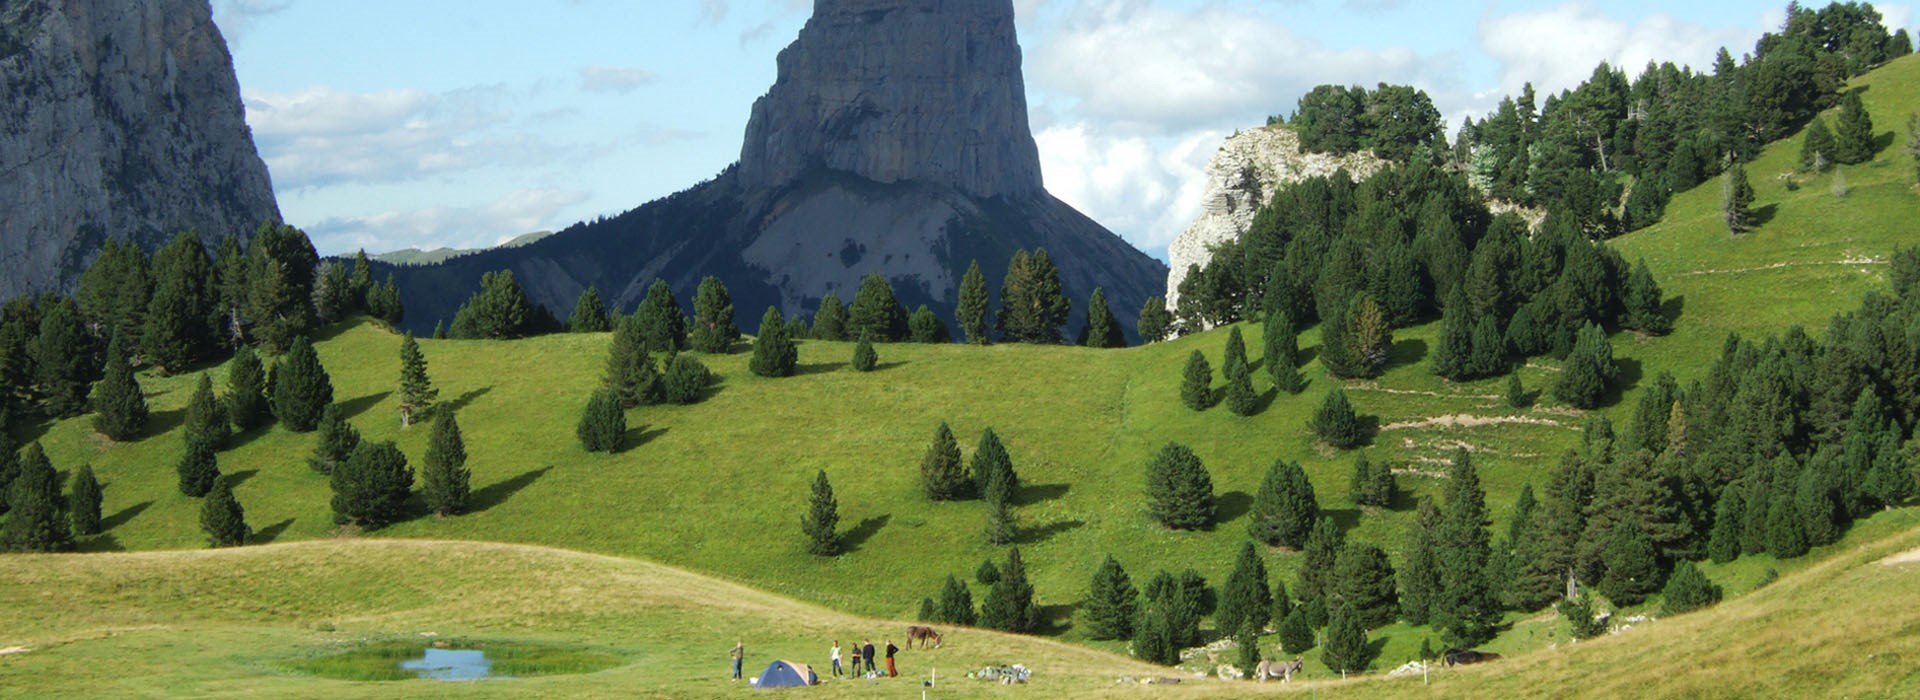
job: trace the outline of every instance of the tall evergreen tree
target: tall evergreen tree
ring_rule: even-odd
[[[1339,376],[1367,378],[1377,377],[1385,368],[1393,341],[1391,326],[1380,305],[1368,293],[1355,296],[1346,313],[1345,334],[1342,339],[1347,349],[1343,355],[1350,363],[1338,368],[1328,367]]]
[[[1555,397],[1577,408],[1588,409],[1597,407],[1619,372],[1613,358],[1611,343],[1599,326],[1589,323],[1578,332],[1576,342],[1553,389]]]
[[[1251,416],[1257,409],[1257,398],[1251,385],[1251,371],[1248,364],[1238,325],[1231,327],[1223,369],[1226,385],[1223,391],[1224,400],[1230,411],[1239,416]]]
[[[1183,381],[1181,389],[1181,397],[1184,404],[1192,410],[1203,411],[1213,404],[1213,395],[1211,387],[1212,370],[1203,353],[1197,349],[1191,352],[1183,374]]]
[[[716,277],[710,275],[703,278],[697,287],[694,302],[694,317],[690,332],[690,341],[693,349],[710,354],[726,353],[735,341],[740,339],[741,333],[734,321],[734,308],[729,292],[723,283]],[[784,330],[784,318],[780,318],[781,324]]]
[[[671,289],[664,280],[656,278],[632,316],[643,348],[656,352],[675,352],[687,345],[687,321]]]
[[[1143,342],[1152,342],[1165,339],[1172,324],[1173,319],[1166,307],[1165,298],[1156,296],[1148,299],[1143,306],[1138,317],[1137,330]]]
[[[611,330],[612,326],[607,308],[595,286],[588,286],[578,297],[575,306],[568,319],[568,328],[570,332],[579,333],[605,332]]]
[[[603,386],[612,391],[623,407],[630,408],[659,400],[659,377],[636,317],[621,317],[614,322],[613,336],[610,344],[607,368],[603,378]]]
[[[1205,528],[1211,525],[1215,512],[1214,494],[1210,476],[1199,458],[1188,448],[1178,443],[1169,442],[1148,465],[1146,484],[1149,514],[1158,522],[1167,528],[1192,530]]]
[[[224,345],[236,348],[243,345],[245,340],[244,325],[249,306],[248,301],[251,287],[247,276],[249,261],[233,233],[223,237],[214,254],[212,277],[216,300],[217,324],[215,334]]]
[[[247,288],[245,317],[252,322],[252,332],[270,353],[286,351],[315,325],[315,315],[312,300],[318,256],[305,233],[295,227],[265,221],[256,231],[247,248]]]
[[[1316,644],[1316,638],[1304,608],[1295,608],[1281,623],[1278,628],[1282,652],[1299,655],[1313,648]]]
[[[1001,577],[991,588],[982,604],[980,615],[980,626],[1008,632],[1029,633],[1037,630],[1041,621],[1041,611],[1034,599],[1034,590],[1029,582],[1018,546],[1009,549],[1007,562],[1001,569]]]
[[[1285,310],[1276,308],[1267,315],[1263,330],[1263,363],[1277,390],[1290,394],[1297,394],[1304,389],[1304,383],[1298,371],[1299,353],[1297,332]]]
[[[936,610],[936,619],[941,622],[971,626],[976,624],[977,618],[970,591],[967,586],[950,573],[943,588]]]
[[[1627,279],[1626,286],[1622,299],[1625,309],[1623,326],[1651,335],[1663,335],[1671,331],[1671,321],[1665,317],[1661,310],[1663,303],[1663,293],[1642,258],[1638,261]]]
[[[229,369],[226,401],[231,423],[240,431],[247,431],[268,423],[272,419],[271,408],[265,395],[267,382],[265,370],[258,357],[250,346],[243,345],[236,349]]]
[[[392,442],[362,442],[347,461],[329,475],[333,492],[332,507],[335,523],[376,528],[399,521],[405,514],[405,507],[414,479],[414,473],[408,466],[406,457]]]
[[[1460,380],[1468,378],[1473,348],[1473,327],[1465,295],[1457,286],[1455,291],[1443,306],[1440,330],[1433,352],[1431,367],[1434,374],[1450,380]]]
[[[1323,516],[1315,524],[1303,548],[1303,560],[1299,572],[1299,584],[1296,588],[1303,602],[1324,601],[1327,596],[1333,593],[1334,582],[1332,578],[1337,562],[1338,553],[1345,545],[1344,533],[1332,518]]]
[[[983,496],[995,487],[996,482],[1010,494],[1016,489],[1019,480],[1013,466],[1008,452],[992,428],[986,428],[983,432],[975,451],[970,467],[973,488]]]
[[[146,426],[148,411],[142,390],[134,374],[124,341],[117,333],[109,344],[103,378],[95,388],[94,399],[96,414],[93,423],[96,430],[116,441],[127,441],[139,436]]]
[[[1498,619],[1498,608],[1489,586],[1487,567],[1491,552],[1491,539],[1485,497],[1475,468],[1465,448],[1454,454],[1449,474],[1446,509],[1435,536],[1436,561],[1441,585],[1439,598],[1433,612],[1436,624],[1444,629],[1444,638],[1454,645],[1469,646],[1490,639]]]
[[[624,413],[617,398],[610,390],[603,388],[595,391],[588,403],[576,430],[582,446],[590,452],[614,453],[620,450],[627,427]]]
[[[1179,648],[1173,641],[1171,614],[1163,605],[1151,604],[1143,615],[1135,630],[1131,645],[1133,655],[1140,660],[1166,666],[1173,666],[1179,662]]]
[[[1355,505],[1389,508],[1398,494],[1398,485],[1389,464],[1373,465],[1362,452],[1356,456],[1355,466],[1350,483],[1350,498]]]
[[[1100,348],[1112,348],[1125,347],[1127,343],[1123,330],[1114,316],[1102,289],[1096,287],[1089,298],[1086,325],[1082,334],[1084,346]]]
[[[1257,631],[1266,626],[1272,605],[1266,568],[1253,543],[1247,540],[1237,556],[1235,565],[1223,587],[1219,608],[1215,616],[1216,627],[1222,631],[1250,628]]]
[[[315,278],[314,295],[314,309],[317,320],[323,323],[333,323],[344,319],[356,310],[359,304],[352,296],[350,272],[346,266],[333,260],[326,260],[319,263]]]
[[[1243,677],[1251,678],[1256,674],[1263,660],[1258,641],[1259,630],[1251,625],[1243,625],[1241,629],[1235,633],[1234,638],[1238,650],[1237,665]]]
[[[102,494],[101,487],[90,465],[82,465],[72,477],[70,489],[71,497],[67,500],[72,530],[75,535],[92,535],[100,532],[102,524]]]
[[[1510,366],[1508,359],[1508,345],[1496,319],[1489,316],[1480,318],[1475,322],[1472,333],[1472,353],[1469,364],[1470,370],[1476,377],[1496,376],[1506,372]]]
[[[341,407],[337,403],[328,405],[323,411],[316,430],[317,436],[315,448],[307,460],[312,469],[323,474],[330,474],[348,459],[358,447],[361,441],[360,432],[345,420]]]
[[[1420,501],[1415,524],[1408,532],[1405,563],[1399,570],[1400,618],[1414,625],[1427,625],[1441,597],[1441,582],[1439,576],[1438,553],[1435,548],[1443,515],[1432,499],[1423,497]]]
[[[1070,303],[1065,296],[1058,271],[1043,247],[1029,254],[1024,250],[1017,251],[1009,264],[1001,293],[1001,307],[995,318],[1006,338],[1020,342],[1051,344],[1060,342],[1060,327],[1065,324],[1070,311]]]
[[[829,292],[822,300],[814,319],[813,337],[824,340],[841,341],[848,340],[846,310],[836,292]]]
[[[129,356],[139,355],[145,323],[145,314],[150,304],[153,286],[149,261],[139,244],[133,241],[118,241],[109,239],[93,262],[82,274],[74,298],[96,336],[109,338],[119,334],[126,343]]]
[[[1816,117],[1805,129],[1799,158],[1801,171],[1825,171],[1835,163],[1835,147],[1834,138],[1823,117]]]
[[[373,279],[371,262],[364,249],[358,249],[355,254],[349,284],[349,292],[358,309],[364,311],[370,309],[367,301],[369,294],[373,293],[375,285]]]
[[[1735,483],[1723,487],[1715,503],[1714,518],[1708,544],[1708,553],[1710,560],[1716,563],[1727,563],[1738,557],[1741,547],[1741,529],[1745,516],[1745,490],[1742,484]]]
[[[1755,195],[1742,164],[1736,162],[1729,166],[1723,178],[1722,195],[1722,216],[1731,234],[1738,235],[1752,230],[1756,225],[1751,207]]]
[[[39,442],[35,440],[19,456],[19,471],[13,480],[8,493],[9,513],[0,532],[6,550],[17,552],[51,552],[72,550],[74,544],[69,520],[62,511],[63,500],[58,476]]]
[[[1087,635],[1093,639],[1129,639],[1133,637],[1135,622],[1141,611],[1140,594],[1119,562],[1109,555],[1093,575],[1081,612],[1087,624]]]
[[[801,519],[801,528],[807,539],[807,552],[817,556],[834,556],[840,552],[840,539],[837,531],[838,519],[837,504],[832,487],[824,470],[819,470],[812,486],[808,510]]]
[[[936,428],[933,440],[924,455],[920,467],[921,483],[924,491],[930,500],[955,500],[966,497],[973,489],[974,485],[964,468],[959,447],[947,423],[943,422]]]
[[[409,332],[404,335],[400,352],[401,366],[400,382],[398,394],[402,428],[410,427],[416,415],[423,415],[431,411],[438,394],[438,389],[433,387],[427,372],[427,363],[413,334]]]
[[[369,314],[391,327],[395,327],[404,320],[404,308],[394,274],[390,272],[382,284],[374,286],[367,294],[366,303]],[[542,306],[533,309],[543,316],[546,310]]]
[[[1333,576],[1334,592],[1333,598],[1345,606],[1350,606],[1358,616],[1362,627],[1368,629],[1388,625],[1399,616],[1399,601],[1395,586],[1395,572],[1385,552],[1374,545],[1350,541],[1341,550],[1337,557]]]
[[[200,516],[201,527],[212,547],[228,547],[244,545],[253,533],[245,520],[244,509],[234,496],[232,489],[232,478],[221,477],[216,479],[206,499],[202,502]]]
[[[968,343],[979,345],[989,344],[991,340],[988,316],[990,303],[986,281],[978,262],[974,259],[964,275],[959,289],[956,316]]]
[[[708,386],[712,384],[714,376],[707,366],[688,354],[675,354],[668,361],[660,382],[660,393],[663,400],[669,403],[686,405],[698,402],[704,397]]]
[[[189,435],[184,439],[185,449],[177,466],[178,486],[182,494],[192,497],[201,497],[206,495],[220,475],[216,453],[212,443],[205,439]]]
[[[272,398],[275,413],[284,427],[293,432],[307,432],[314,429],[322,412],[333,400],[333,390],[329,374],[321,364],[316,352],[305,336],[296,336],[292,340],[287,352],[275,368]]]
[[[437,412],[422,472],[422,495],[430,512],[440,516],[458,515],[466,510],[470,496],[471,473],[466,467],[467,454],[455,411],[450,409]]]
[[[456,313],[451,329],[453,337],[467,339],[503,339],[516,338],[531,334],[536,331],[536,315],[544,312],[533,307],[510,269],[482,273],[481,288]]]
[[[153,293],[146,311],[141,343],[147,360],[170,374],[183,370],[215,344],[215,325],[218,321],[218,301],[213,283],[213,270],[205,249],[197,235],[184,231],[156,253],[153,262]]]
[[[190,398],[186,411],[185,426],[187,434],[209,440],[217,450],[224,446],[231,436],[232,431],[227,408],[215,395],[210,377],[204,372],[200,375],[194,395]]]
[[[1602,555],[1605,571],[1599,582],[1598,590],[1617,605],[1629,606],[1639,604],[1648,595],[1660,589],[1663,583],[1659,555],[1652,542],[1640,528],[1620,527],[1613,529]]]
[[[874,344],[873,336],[869,333],[863,331],[855,346],[850,366],[857,372],[870,372],[877,368],[878,359]]]
[[[987,542],[992,545],[1005,545],[1013,543],[1017,539],[1018,529],[1011,507],[1011,494],[1004,481],[991,482],[984,495],[984,500],[986,504],[987,520],[983,533]]]
[[[908,318],[909,338],[912,342],[927,344],[943,344],[952,342],[952,337],[945,324],[928,306],[922,304]]]
[[[1872,160],[1875,150],[1874,127],[1871,119],[1863,104],[1858,90],[1848,90],[1842,98],[1834,136],[1834,160],[1841,164],[1858,164]]]
[[[1307,425],[1318,440],[1335,447],[1344,449],[1359,445],[1365,437],[1358,419],[1342,388],[1336,386],[1327,395]]]
[[[897,299],[888,279],[877,272],[865,276],[848,311],[847,332],[855,338],[867,333],[875,342],[895,342],[905,339],[907,332],[907,311]]]
[[[1343,674],[1363,672],[1370,663],[1372,654],[1360,614],[1350,605],[1342,604],[1332,611],[1325,642],[1321,655],[1322,660],[1330,670]]]
[[[1298,463],[1276,460],[1268,469],[1255,496],[1249,520],[1249,535],[1255,539],[1270,546],[1281,546],[1298,549],[1303,546],[1320,514],[1314,490],[1305,472]]]
[[[54,418],[70,418],[83,414],[87,409],[89,390],[100,369],[99,356],[84,326],[78,310],[69,299],[57,299],[44,304],[37,334],[31,339],[30,352],[36,372],[36,391],[43,399],[43,407]]]
[[[769,306],[763,315],[759,331],[755,337],[752,356],[749,363],[750,370],[756,375],[764,377],[782,377],[791,376],[797,368],[797,347],[789,335],[786,323],[777,308]]]
[[[1683,561],[1677,564],[1662,592],[1662,613],[1669,615],[1687,612],[1716,604],[1721,600],[1723,593],[1721,587],[1711,581],[1690,561]]]

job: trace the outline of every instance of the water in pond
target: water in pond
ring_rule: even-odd
[[[426,648],[423,658],[404,661],[399,664],[400,668],[417,672],[419,677],[448,681],[478,680],[489,677],[491,665],[481,650],[462,650]]]

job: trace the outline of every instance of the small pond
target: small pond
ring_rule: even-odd
[[[401,669],[413,671],[423,678],[447,681],[465,681],[489,678],[491,670],[491,664],[483,650],[444,649],[427,647],[422,658],[403,661],[398,664]]]
[[[487,639],[441,639],[430,643],[418,639],[392,638],[367,640],[342,646],[331,645],[275,664],[292,671],[333,678],[360,681],[398,681],[420,679],[451,681],[516,678],[596,672],[623,665],[625,655],[610,649],[526,641]]]

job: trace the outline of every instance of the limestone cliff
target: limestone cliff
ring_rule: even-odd
[[[0,11],[0,162],[0,297],[71,287],[107,238],[137,240],[150,250],[182,230],[196,230],[210,246],[229,233],[247,236],[262,220],[279,217],[266,167],[255,151],[226,43],[213,22],[208,0],[11,0]]]
[[[1296,134],[1286,127],[1264,127],[1236,133],[1224,142],[1207,167],[1201,216],[1169,245],[1170,270],[1167,282],[1167,307],[1176,308],[1179,283],[1185,279],[1189,264],[1204,267],[1211,258],[1209,246],[1241,237],[1248,229],[1256,212],[1276,191],[1292,183],[1346,169],[1356,180],[1365,178],[1386,164],[1366,151],[1340,156],[1301,152]]]

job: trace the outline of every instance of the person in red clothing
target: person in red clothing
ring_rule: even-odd
[[[888,640],[885,648],[887,672],[888,677],[897,677],[897,671],[894,658],[896,653],[899,649],[891,640]]]

